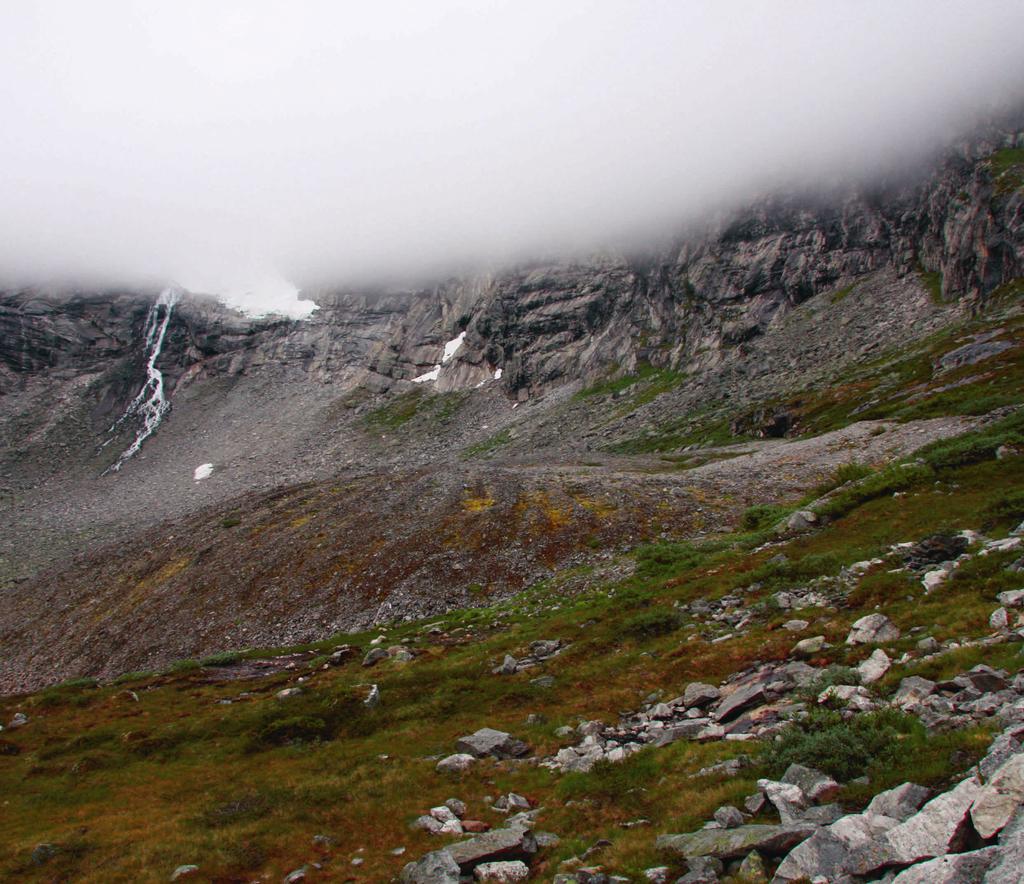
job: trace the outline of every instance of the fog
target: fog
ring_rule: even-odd
[[[980,118],[1024,98],[1024,3],[923,0],[705,3],[697,0],[559,0],[374,2],[88,2],[3,3],[0,15],[0,276],[6,280],[167,281],[260,304],[293,300],[295,286],[415,277],[523,257],[620,248],[772,187],[835,181],[912,165]]]

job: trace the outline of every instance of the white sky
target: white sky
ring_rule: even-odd
[[[294,286],[314,281],[344,282],[420,273],[517,256],[614,246],[670,227],[702,210],[787,180],[815,181],[911,160],[1001,102],[1024,99],[1024,2],[915,0],[790,0],[714,3],[695,0],[437,0],[354,2],[40,0],[0,4],[0,277],[178,281],[192,289],[231,290],[253,299],[294,300]]]

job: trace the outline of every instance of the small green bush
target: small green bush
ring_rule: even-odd
[[[1011,523],[1015,525],[1024,519],[1024,489],[1005,493],[989,504],[983,511],[982,529],[990,530],[1001,524]]]
[[[310,716],[286,716],[269,720],[254,737],[254,743],[259,747],[279,746],[320,741],[329,738],[329,730],[326,722],[321,718]]]
[[[754,505],[746,509],[742,515],[740,525],[742,529],[749,532],[766,530],[772,527],[788,515],[789,511],[786,507],[767,505]]]
[[[871,467],[865,464],[849,462],[839,466],[834,472],[827,484],[826,482],[827,487],[820,493],[825,493],[848,483],[861,480],[871,475],[874,471]]]
[[[241,524],[241,519],[235,516],[231,516],[226,518],[222,520],[221,524],[223,528],[227,529],[235,527]]]
[[[668,634],[678,629],[681,624],[680,616],[675,611],[657,610],[651,610],[639,613],[625,621],[622,628],[624,633],[629,636],[638,639],[651,638]]]
[[[635,575],[642,580],[647,581],[668,579],[702,564],[708,557],[708,552],[700,549],[689,543],[677,543],[661,542],[640,546],[636,551],[637,570]]]
[[[821,692],[834,685],[858,685],[862,682],[859,672],[851,667],[833,665],[827,667],[816,677],[799,691],[801,698],[808,702],[815,702]]]
[[[223,652],[200,659],[199,664],[201,666],[220,667],[232,665],[242,659],[241,653],[237,652]]]
[[[1000,445],[1024,446],[1024,409],[1015,413],[980,430],[960,435],[951,439],[940,440],[923,447],[915,453],[935,470],[957,467],[992,459]]]
[[[931,466],[916,464],[896,464],[878,472],[874,472],[843,490],[817,508],[818,515],[833,519],[839,518],[869,501],[917,486],[933,478],[934,474]]]
[[[194,671],[201,668],[200,662],[194,659],[184,659],[176,661],[169,666],[169,671],[173,673],[182,673]]]
[[[797,763],[816,768],[844,782],[865,774],[874,765],[884,767],[893,764],[904,749],[901,741],[912,735],[924,739],[924,730],[920,722],[908,715],[890,709],[855,715],[847,720],[836,710],[816,708],[809,712],[808,717],[783,731],[781,738],[768,749],[765,760],[774,775],[781,775],[790,764]]]
[[[646,750],[636,753],[618,764],[600,760],[588,773],[574,772],[564,775],[558,786],[559,796],[564,800],[588,800],[618,807],[628,807],[635,810],[642,806],[645,788],[663,773],[653,752]]]

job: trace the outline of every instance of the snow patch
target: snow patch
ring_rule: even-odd
[[[503,371],[500,367],[495,370],[493,377],[494,380],[498,380],[502,378]]]
[[[452,359],[461,347],[464,341],[466,334],[465,330],[455,338],[449,341],[445,345],[442,360],[442,364],[446,363]]]
[[[314,301],[302,299],[300,291],[295,285],[274,271],[253,268],[241,273],[220,274],[186,278],[183,283],[188,290],[199,293],[210,294],[226,305],[254,318],[277,315],[295,319],[306,319],[319,307]]]
[[[441,366],[439,363],[429,372],[423,374],[416,377],[412,378],[412,382],[417,383],[424,383],[430,381],[436,381],[439,377]]]
[[[214,468],[212,463],[204,463],[194,469],[194,480],[199,481],[209,477],[212,473]]]

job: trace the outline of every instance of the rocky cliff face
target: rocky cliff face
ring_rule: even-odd
[[[762,334],[772,317],[815,295],[884,268],[902,277],[924,274],[938,297],[978,302],[1024,273],[1024,193],[1004,182],[1006,164],[992,158],[1024,147],[1024,133],[995,130],[959,148],[919,182],[811,196],[769,198],[662,251],[638,257],[604,257],[584,263],[550,264],[450,280],[428,289],[387,293],[312,292],[321,309],[307,322],[252,320],[200,297],[188,300],[175,312],[161,363],[172,389],[202,377],[285,369],[303,372],[310,380],[380,392],[428,372],[440,362],[444,343],[465,330],[465,343],[434,384],[438,391],[471,388],[501,368],[503,388],[520,398],[541,394],[559,384],[648,360],[658,364],[687,367],[720,359],[723,349]],[[28,376],[58,371],[98,375],[92,415],[100,425],[130,393],[146,306],[135,293],[116,292],[64,295],[33,290],[0,294],[0,392],[10,392]]]

